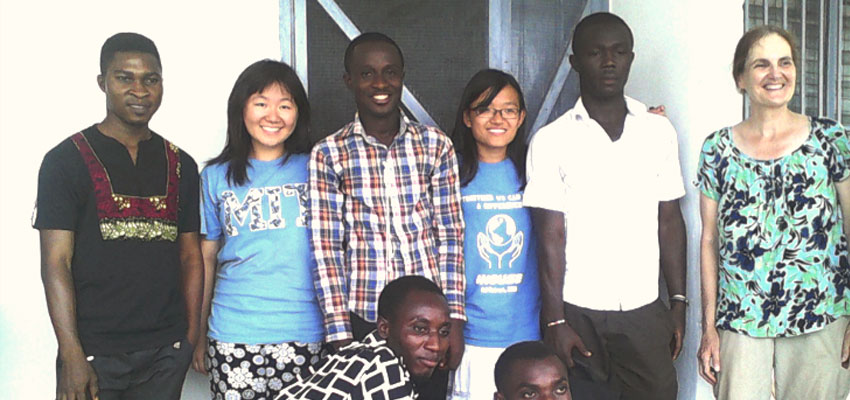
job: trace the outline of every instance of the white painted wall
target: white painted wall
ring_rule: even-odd
[[[743,33],[743,12],[741,0],[653,0],[649,1],[611,0],[611,11],[621,16],[630,26],[635,37],[635,59],[625,93],[650,105],[665,104],[668,116],[679,134],[679,151],[687,192],[682,204],[688,235],[688,294],[692,306],[688,309],[686,339],[684,349],[676,365],[679,376],[679,399],[713,399],[710,386],[698,376],[696,354],[700,341],[699,250],[700,224],[698,205],[698,192],[694,185],[699,154],[704,138],[716,129],[736,123],[742,119],[742,97],[736,93],[731,74],[732,58],[737,41]]]
[[[48,317],[39,272],[38,234],[29,225],[35,198],[37,173],[43,155],[67,136],[105,117],[105,97],[96,84],[100,47],[106,38],[119,31],[137,31],[156,41],[162,58],[165,90],[163,104],[151,123],[154,129],[187,151],[200,163],[216,154],[223,146],[226,121],[226,101],[237,75],[252,62],[264,58],[279,59],[278,18],[278,1],[215,2],[200,0],[149,0],[135,3],[109,0],[55,1],[28,1],[0,0],[0,183],[0,339],[0,397],[7,399],[53,399],[56,343]],[[209,399],[207,380],[191,371],[184,393],[186,399]]]

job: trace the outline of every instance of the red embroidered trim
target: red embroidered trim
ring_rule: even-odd
[[[165,195],[142,197],[118,194],[114,192],[109,175],[85,136],[80,131],[71,138],[79,151],[89,171],[95,193],[96,205],[103,240],[128,239],[157,240],[177,241],[177,214],[179,199],[179,186],[180,172],[179,149],[163,138],[168,166],[168,176]]]

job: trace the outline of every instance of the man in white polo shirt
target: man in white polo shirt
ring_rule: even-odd
[[[621,392],[622,399],[675,399],[677,394],[676,372],[672,364],[681,349],[685,319],[685,227],[677,200],[685,194],[678,158],[676,132],[666,118],[648,113],[642,103],[624,96],[624,89],[633,57],[633,34],[623,20],[609,12],[590,15],[577,24],[573,39],[572,68],[579,74],[581,95],[575,107],[536,133],[530,145],[524,204],[531,208],[538,239],[544,338],[569,365],[571,378],[589,380]],[[666,280],[672,306],[669,310],[659,298],[659,264]]]

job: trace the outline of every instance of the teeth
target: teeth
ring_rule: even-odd
[[[488,131],[493,133],[495,134],[499,134],[504,133],[507,131],[504,129],[488,129]]]
[[[377,100],[382,101],[388,99],[389,95],[385,94],[380,94],[378,95],[374,95],[373,98]]]
[[[281,129],[280,127],[274,128],[276,127],[261,127],[264,131],[268,132],[272,132],[273,133],[277,132]]]
[[[780,89],[785,86],[781,84],[775,84],[771,85],[767,85],[764,87],[768,90],[775,90]]]

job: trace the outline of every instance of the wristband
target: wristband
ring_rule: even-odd
[[[677,301],[683,303],[687,306],[689,305],[689,301],[686,296],[679,294],[674,294],[669,297],[670,302],[671,301]]]
[[[547,328],[553,327],[559,325],[565,324],[567,320],[563,319],[559,319],[559,320],[548,322],[546,325]]]

